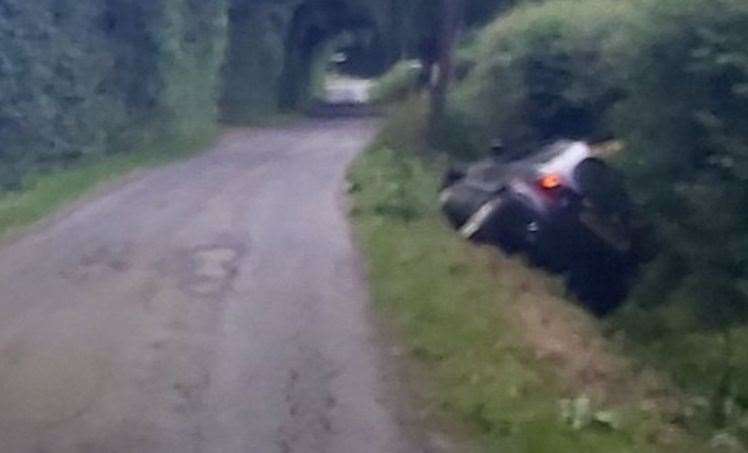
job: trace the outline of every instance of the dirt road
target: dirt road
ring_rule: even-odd
[[[4,452],[183,452],[346,452],[414,452],[384,400],[388,392],[380,374],[381,352],[370,324],[365,287],[344,214],[342,190],[346,165],[372,136],[374,124],[363,119],[305,123],[288,129],[235,130],[226,134],[212,151],[190,161],[150,171],[84,204],[48,226],[0,248],[0,450]]]

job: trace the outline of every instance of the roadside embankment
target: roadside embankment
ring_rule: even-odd
[[[509,259],[492,250],[477,248],[460,241],[441,219],[437,207],[438,170],[411,153],[376,148],[360,157],[349,174],[353,202],[352,215],[366,259],[374,301],[380,312],[400,333],[409,357],[429,370],[428,381],[411,383],[430,403],[427,410],[471,423],[488,451],[561,452],[700,451],[676,424],[682,408],[679,399],[653,370],[638,368],[618,351],[615,342],[604,337],[597,322],[565,299],[562,283],[526,266],[521,259]]]

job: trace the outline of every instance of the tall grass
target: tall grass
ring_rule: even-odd
[[[643,0],[637,1],[555,0],[518,7],[486,28],[478,47],[477,65],[453,97],[453,107],[466,114],[470,128],[485,137],[490,134],[502,136],[510,146],[532,147],[543,141],[561,137],[595,139],[612,135],[623,141],[628,147],[614,162],[627,174],[632,194],[656,228],[660,255],[648,268],[624,310],[608,322],[610,330],[627,339],[630,350],[643,363],[658,366],[691,395],[693,417],[686,423],[701,431],[720,432],[748,444],[748,363],[742,351],[748,349],[747,323],[748,319],[748,226],[745,215],[748,199],[746,180],[748,125],[748,56],[745,45],[748,35],[748,4],[741,0]]]
[[[559,298],[559,286],[541,273],[526,269],[521,262],[503,258],[488,250],[481,250],[465,244],[442,222],[437,207],[437,166],[427,164],[408,151],[382,148],[365,153],[349,173],[354,200],[353,217],[365,254],[374,300],[379,310],[402,331],[410,354],[428,369],[429,381],[416,383],[419,388],[426,388],[431,409],[470,422],[478,432],[486,451],[529,453],[700,451],[696,443],[689,446],[682,434],[665,435],[669,428],[661,408],[653,402],[645,409],[641,381],[626,384],[628,370],[620,369],[620,376],[610,376],[622,385],[611,392],[641,388],[624,399],[626,404],[608,407],[595,398],[587,399],[593,390],[561,371],[565,360],[541,358],[544,354],[529,345],[527,327],[516,313],[544,305],[544,316],[553,318],[587,319],[581,312]],[[570,325],[570,337],[579,336],[592,344],[600,340],[585,321]],[[561,357],[574,357],[576,347],[562,342],[554,345]],[[539,329],[539,338],[552,335]]]

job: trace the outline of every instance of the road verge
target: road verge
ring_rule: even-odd
[[[529,268],[520,259],[508,259],[494,251],[466,245],[442,222],[437,207],[438,165],[428,165],[413,154],[377,148],[362,155],[350,170],[349,180],[353,204],[351,215],[366,261],[373,299],[379,312],[401,333],[406,355],[430,371],[425,382],[412,383],[431,400],[428,409],[471,424],[480,442],[490,451],[547,452],[700,451],[674,423],[680,410],[678,398],[668,391],[669,386],[652,371],[637,369],[603,335],[590,317],[565,299],[561,283]]]
[[[105,184],[114,182],[137,169],[157,166],[192,156],[204,149],[217,137],[217,131],[213,131],[191,138],[158,143],[131,152],[110,155],[89,160],[83,160],[69,167],[36,174],[28,178],[23,189],[16,192],[0,193],[0,241],[22,231],[27,227],[47,217]]]

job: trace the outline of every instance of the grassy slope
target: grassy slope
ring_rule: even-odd
[[[678,400],[667,395],[666,386],[651,373],[637,370],[611,348],[598,330],[597,323],[561,298],[563,291],[559,283],[527,268],[522,262],[462,243],[442,222],[436,208],[437,174],[412,155],[382,149],[364,154],[350,172],[354,203],[352,214],[367,258],[373,295],[379,309],[402,331],[411,355],[431,370],[433,378],[427,385],[434,405],[447,413],[472,423],[480,431],[489,450],[507,452],[572,452],[687,451],[683,433],[665,421]]]
[[[201,135],[199,138],[151,146],[135,152],[118,154],[94,160],[82,162],[73,167],[34,176],[27,183],[27,189],[14,193],[0,194],[0,238],[40,220],[70,202],[89,192],[102,183],[115,179],[137,168],[160,165],[180,158],[187,157],[205,148],[215,138],[215,133]]]

